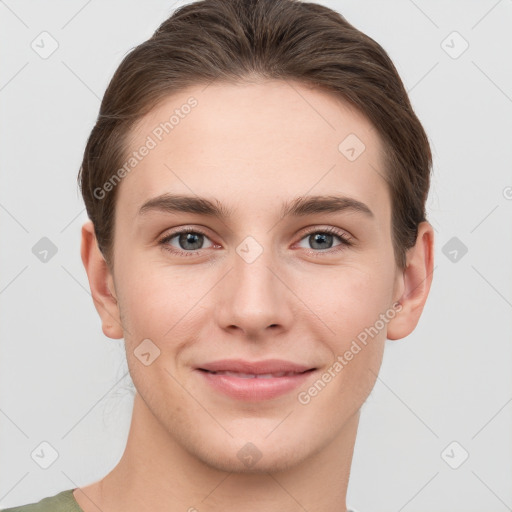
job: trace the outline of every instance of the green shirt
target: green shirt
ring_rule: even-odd
[[[0,512],[83,512],[76,501],[73,494],[74,488],[72,488],[61,492],[53,496],[42,499],[38,502],[1,510]],[[352,509],[348,509],[347,512],[356,512]]]
[[[0,510],[0,512],[83,512],[75,499],[73,494],[74,488],[65,490],[53,496],[44,498],[37,502]]]

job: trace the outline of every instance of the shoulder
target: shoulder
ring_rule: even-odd
[[[68,489],[49,497],[44,498],[37,502],[27,504],[5,509],[1,509],[0,512],[83,512],[76,501],[73,494],[73,489]]]

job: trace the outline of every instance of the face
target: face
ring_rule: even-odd
[[[375,129],[365,117],[334,96],[301,85],[272,81],[257,84],[196,86],[168,98],[137,124],[131,137],[130,150],[145,154],[118,185],[114,245],[114,288],[125,338],[128,366],[137,391],[153,415],[176,442],[201,461],[225,471],[273,471],[299,463],[336,440],[371,392],[381,363],[388,322],[396,313],[392,306],[400,296],[400,272],[396,267],[391,240],[391,201],[383,175],[382,144]],[[247,463],[247,454],[261,458],[254,467]],[[249,366],[280,359],[276,366]],[[255,373],[272,373],[265,377],[247,378]]]

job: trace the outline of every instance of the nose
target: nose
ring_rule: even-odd
[[[258,338],[268,336],[272,332],[278,333],[285,331],[291,327],[293,320],[293,294],[287,286],[286,279],[269,250],[265,250],[253,261],[247,260],[237,253],[233,254],[231,270],[222,281],[221,287],[217,290],[216,309],[217,322],[222,329],[233,332],[239,332],[249,338]]]

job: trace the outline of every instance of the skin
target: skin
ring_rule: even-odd
[[[104,334],[114,340],[124,337],[129,370],[137,391],[126,449],[118,465],[104,478],[73,493],[84,512],[198,511],[337,512],[346,511],[346,491],[361,408],[376,382],[386,340],[407,337],[417,325],[431,286],[433,266],[433,230],[429,222],[420,223],[416,245],[407,252],[407,268],[403,271],[396,266],[391,239],[391,199],[383,177],[382,142],[372,124],[356,110],[330,94],[293,82],[267,81],[244,85],[220,84],[193,87],[169,97],[142,120],[133,131],[131,150],[139,148],[156,126],[194,95],[199,104],[118,184],[112,273],[97,246],[92,222],[82,227],[82,257]],[[318,369],[301,388],[262,403],[234,400],[211,389],[193,369],[202,363],[235,356],[252,361],[278,357]],[[399,300],[402,310],[306,405],[298,402],[297,392],[308,389],[365,328],[371,326]],[[166,192],[212,198],[234,212],[231,218],[208,217],[200,214],[151,212],[138,216],[138,209],[149,199]],[[281,205],[301,195],[344,195],[365,203],[374,214],[373,218],[352,210],[282,218]],[[201,228],[207,235],[194,256],[170,254],[158,241],[178,227]],[[348,236],[354,245],[345,247],[335,234],[321,250],[308,236],[331,226]],[[355,161],[348,160],[337,147],[352,132],[367,148]],[[144,338],[152,340],[161,353],[149,366],[143,365],[133,352]],[[235,250],[250,235],[264,250],[250,265]],[[250,441],[263,456],[253,467],[246,466],[236,455]],[[176,236],[167,246],[183,251],[193,251]]]

